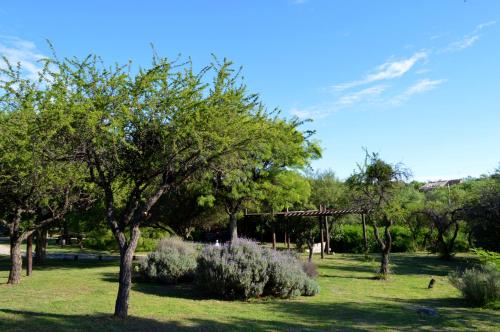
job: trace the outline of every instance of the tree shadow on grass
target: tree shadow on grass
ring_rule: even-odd
[[[500,323],[498,314],[493,311],[473,311],[454,303],[455,299],[414,300],[410,301],[397,300],[389,301],[381,302],[356,302],[322,303],[297,300],[281,300],[249,302],[248,305],[265,305],[268,313],[265,317],[250,316],[238,309],[233,312],[229,311],[222,316],[218,313],[208,319],[196,317],[189,317],[189,311],[181,321],[169,320],[168,314],[162,317],[151,318],[132,316],[123,321],[106,314],[76,315],[36,312],[7,309],[0,309],[0,330],[5,331],[180,331],[326,331],[366,331],[390,329],[395,330],[413,330],[417,329],[434,330],[478,329],[478,323],[482,329],[492,329]],[[419,313],[416,308],[433,304],[438,311],[438,316],[434,317]]]

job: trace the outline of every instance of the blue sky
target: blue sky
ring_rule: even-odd
[[[3,1],[0,10],[0,54],[23,63],[31,74],[37,73],[37,59],[49,53],[45,40],[50,38],[60,56],[84,56],[90,53],[100,54],[107,62],[124,62],[130,59],[139,64],[147,64],[151,56],[150,42],[161,55],[174,58],[179,54],[192,57],[195,64],[201,66],[211,61],[211,53],[231,59],[243,67],[245,79],[250,89],[258,93],[269,108],[281,108],[284,115],[315,119],[306,126],[317,130],[316,137],[324,148],[324,158],[313,163],[315,169],[332,169],[342,178],[348,177],[363,158],[363,147],[380,154],[388,162],[402,162],[412,170],[415,179],[426,180],[473,176],[493,171],[500,163],[500,1],[491,0],[365,1],[292,0],[242,1],[55,1]]]

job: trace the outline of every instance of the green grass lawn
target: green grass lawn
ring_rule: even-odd
[[[361,331],[382,330],[496,330],[500,325],[500,312],[493,309],[469,308],[461,299],[458,292],[448,282],[446,277],[449,272],[464,265],[464,259],[458,259],[453,262],[444,262],[432,256],[423,255],[397,254],[392,255],[393,275],[389,281],[372,280],[378,262],[364,260],[362,256],[337,254],[322,260],[315,256],[320,274],[321,293],[314,297],[301,297],[291,300],[263,299],[248,301],[224,301],[203,297],[192,285],[168,286],[149,284],[134,284],[130,302],[130,318],[125,321],[114,319],[112,315],[117,287],[117,262],[81,261],[51,261],[48,265],[36,268],[32,277],[24,277],[21,285],[15,286],[6,285],[8,262],[5,256],[0,258],[0,331],[117,331],[130,330],[145,331],[178,330],[194,331],[203,330],[219,331],[250,330],[264,331],[285,330],[289,331],[340,330]],[[431,307],[439,312],[437,318],[417,313],[415,309],[422,306]],[[435,288],[428,290],[427,285],[432,275],[437,281]]]

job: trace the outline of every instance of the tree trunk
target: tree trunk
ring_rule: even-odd
[[[44,263],[46,259],[47,241],[47,232],[48,232],[46,228],[43,228],[36,231],[35,242],[35,257],[34,259],[36,263]]]
[[[11,238],[10,248],[10,252],[11,266],[7,284],[19,284],[21,279],[22,266],[22,262],[21,247],[22,242],[19,238],[13,239]]]
[[[32,272],[33,259],[32,258],[32,242],[33,236],[31,235],[29,235],[27,239],[26,255],[27,261],[27,276],[31,276]]]
[[[382,251],[382,255],[380,273],[384,279],[386,279],[389,272],[389,254],[391,250],[392,244],[392,238],[390,232],[390,228],[392,225],[392,221],[385,220],[390,223],[389,224],[385,226],[385,233],[384,237],[385,239],[385,243]]]
[[[314,239],[312,238],[308,238],[307,243],[309,251],[308,261],[310,262],[312,261],[313,249],[314,243]]]
[[[275,224],[273,220],[272,225],[272,249],[276,249],[276,235]]]
[[[325,251],[328,256],[330,253],[330,236],[329,225],[328,216],[325,216],[325,230],[326,236]]]
[[[363,214],[361,214],[362,224],[363,233],[364,249],[365,253],[369,252],[368,251],[368,244],[367,235],[366,224],[365,215]]]
[[[237,224],[237,220],[236,213],[232,212],[229,214],[230,228],[230,232],[231,240],[234,240],[238,238]]]
[[[125,318],[128,316],[129,296],[132,280],[132,265],[133,257],[140,234],[139,225],[132,227],[130,240],[127,246],[120,248],[120,260],[119,283],[119,287],[115,305],[115,309],[114,316],[121,318]]]
[[[384,250],[383,252],[382,250],[380,273],[384,279],[386,278],[389,272],[389,253]]]
[[[286,222],[287,228],[287,249],[290,249],[290,241],[291,243],[290,237],[289,226],[289,222],[287,218]]]

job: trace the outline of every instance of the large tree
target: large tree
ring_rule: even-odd
[[[381,254],[381,264],[379,272],[381,278],[386,279],[389,272],[389,255],[392,245],[391,228],[394,224],[401,209],[400,201],[395,199],[400,191],[404,186],[403,180],[408,177],[408,172],[399,164],[392,165],[384,161],[376,153],[370,154],[366,152],[365,162],[359,166],[359,170],[349,177],[346,182],[354,195],[352,201],[360,207],[368,212],[368,221],[372,226],[375,238],[380,246]],[[381,227],[383,230],[383,236],[380,232]]]
[[[210,65],[199,72],[195,72],[190,64],[179,65],[173,64],[166,59],[154,58],[150,68],[135,70],[130,65],[105,67],[99,58],[91,56],[82,60],[77,59],[55,60],[54,65],[57,69],[52,80],[66,86],[67,95],[65,111],[71,114],[75,131],[72,142],[75,155],[87,164],[89,179],[103,191],[107,222],[118,244],[120,255],[119,287],[115,307],[115,316],[125,318],[128,314],[129,293],[131,286],[132,259],[140,234],[140,228],[151,215],[151,210],[163,195],[174,190],[189,178],[210,168],[212,164],[238,151],[247,149],[253,141],[264,134],[262,129],[268,118],[255,95],[249,94],[228,62]]]
[[[294,172],[305,168],[312,159],[320,156],[320,149],[316,142],[309,140],[311,132],[302,132],[299,128],[302,123],[293,118],[290,122],[274,116],[273,120],[266,122],[264,139],[256,140],[248,149],[238,151],[213,167],[212,172],[208,174],[211,183],[204,198],[206,202],[211,203],[217,201],[223,205],[229,217],[229,226],[231,239],[238,238],[237,221],[237,215],[242,210],[246,203],[252,202],[258,205],[263,204],[265,209],[275,211],[290,207],[295,203],[302,201],[309,196],[309,187],[303,177]]]
[[[37,82],[24,78],[21,66],[14,67],[4,58],[6,66],[0,73],[0,220],[9,229],[11,266],[8,283],[15,284],[20,282],[22,266],[21,243],[34,233],[59,221],[77,204],[89,199],[83,192],[86,186],[83,182],[83,170],[82,165],[69,156],[64,143],[69,134],[68,120],[58,107],[62,91],[58,86],[44,80],[45,70],[40,73],[40,78]]]

